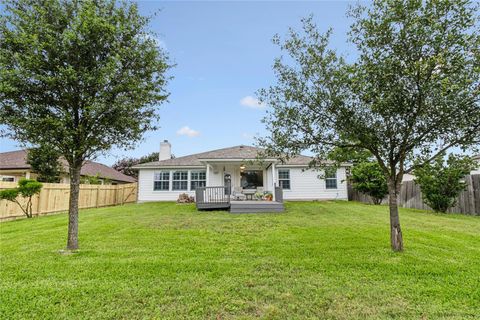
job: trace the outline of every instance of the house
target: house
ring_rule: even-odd
[[[165,140],[160,145],[159,161],[141,164],[133,167],[139,171],[138,184],[138,201],[175,201],[181,193],[186,193],[193,197],[197,188],[209,188],[220,187],[229,195],[233,195],[236,190],[241,190],[248,195],[251,190],[262,190],[274,193],[276,185],[283,189],[283,200],[319,200],[336,199],[347,200],[346,168],[350,165],[346,164],[326,175],[324,179],[319,178],[320,172],[308,168],[311,157],[301,155],[291,159],[287,162],[283,163],[276,159],[263,159],[260,163],[257,159],[260,149],[249,146],[237,146],[199,153],[171,159],[171,144]]]
[[[0,181],[16,182],[21,178],[28,178],[35,179],[36,174],[32,172],[30,165],[26,162],[27,156],[27,150],[19,150],[16,151],[0,153]],[[97,162],[90,161],[86,161],[81,170],[81,174],[83,177],[90,176],[98,176],[102,183],[110,184],[123,184],[136,182],[136,179],[119,172],[112,168]],[[61,175],[61,183],[69,183],[69,178],[67,174]],[[64,171],[68,172],[68,165],[65,160],[61,159],[60,161],[64,167]]]

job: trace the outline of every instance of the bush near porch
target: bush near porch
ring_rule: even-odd
[[[400,254],[390,252],[387,208],[351,202],[300,202],[286,204],[287,212],[280,214],[255,214],[235,215],[224,212],[197,212],[193,205],[179,205],[172,203],[149,203],[83,210],[80,214],[80,253],[68,256],[57,254],[65,242],[67,218],[64,214],[0,223],[0,319],[50,318],[89,319],[267,318],[272,319],[301,318],[324,318],[339,319],[362,318],[436,319],[440,318],[465,319],[478,317],[480,306],[480,218],[457,215],[440,215],[418,210],[400,209],[405,236],[406,251]]]

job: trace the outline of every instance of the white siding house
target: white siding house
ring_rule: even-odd
[[[346,177],[346,168],[350,165],[346,164],[335,170],[330,170],[327,175],[320,171],[307,168],[312,158],[305,156],[299,156],[291,159],[286,163],[282,163],[276,159],[267,159],[257,160],[260,149],[248,146],[237,146],[171,159],[171,146],[167,141],[161,142],[159,161],[137,165],[135,169],[139,170],[138,183],[138,201],[175,201],[181,193],[186,193],[194,197],[196,187],[228,187],[229,193],[240,192],[250,189],[260,190],[273,193],[276,185],[282,187],[284,200],[320,200],[337,199],[348,200]]]

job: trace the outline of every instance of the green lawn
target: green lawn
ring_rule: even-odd
[[[405,253],[393,254],[389,247],[389,230],[387,208],[344,202],[287,203],[287,212],[280,214],[251,214],[235,215],[224,212],[197,212],[193,206],[168,203],[151,203],[80,211],[80,252],[73,255],[60,255],[57,251],[65,246],[67,222],[65,214],[0,223],[0,319],[122,319],[209,318],[213,319],[248,318],[288,319],[307,318],[348,319],[354,318],[463,319],[480,317],[480,218],[455,215],[440,215],[414,210],[401,210],[401,219],[404,232]]]

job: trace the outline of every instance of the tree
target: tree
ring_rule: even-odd
[[[133,158],[129,157],[121,159],[115,162],[112,166],[114,169],[126,175],[133,177],[138,178],[138,170],[132,169],[133,166],[140,164],[149,162],[158,161],[159,157],[159,152],[153,152],[148,155],[137,158]]]
[[[374,160],[372,154],[368,150],[355,148],[333,148],[331,152],[328,153],[327,158],[328,160],[332,160],[337,163],[348,162],[355,164],[366,162]]]
[[[146,130],[155,129],[158,116],[156,112],[157,106],[167,99],[165,88],[168,78],[165,73],[169,68],[167,55],[156,45],[155,36],[147,28],[151,18],[140,16],[136,4],[111,0],[102,1],[86,0],[51,0],[38,2],[25,0],[6,0],[0,20],[0,123],[7,125],[9,137],[34,146],[53,145],[69,163],[70,195],[67,249],[72,250],[78,249],[78,204],[80,172],[83,162],[115,146],[121,148],[133,147]]]
[[[33,172],[37,173],[37,181],[49,183],[58,183],[62,174],[64,173],[63,167],[59,160],[60,153],[47,144],[38,148],[32,148],[28,150],[27,159],[27,163],[30,165]]]
[[[41,183],[35,180],[27,179],[21,179],[18,183],[18,187],[13,189],[8,189],[0,191],[0,200],[5,200],[13,202],[17,204],[28,218],[33,218],[32,197],[35,195],[40,193],[42,187]],[[24,204],[20,203],[17,198],[20,196],[26,199]]]
[[[438,158],[432,163],[425,164],[415,170],[415,181],[420,187],[425,203],[429,206],[436,212],[441,212],[445,213],[449,208],[455,206],[457,197],[464,191],[467,185],[463,180],[475,167],[475,162],[469,156],[457,156],[451,153],[445,162],[444,155]]]
[[[105,184],[111,184],[111,180],[107,178],[103,178],[98,174],[92,176],[86,175],[81,177],[80,182],[82,184],[98,185]]]
[[[312,17],[303,19],[303,32],[291,30],[286,40],[276,35],[273,41],[287,54],[288,59],[276,58],[273,68],[278,81],[270,87],[259,91],[260,100],[271,107],[264,121],[270,134],[258,141],[272,157],[288,158],[306,149],[315,154],[316,163],[320,164],[334,148],[352,148],[368,150],[379,164],[387,180],[389,199],[391,246],[394,251],[404,250],[397,200],[403,175],[439,156],[444,151],[454,147],[467,149],[480,143],[480,37],[477,5],[471,1],[376,0],[368,8],[360,5],[349,10],[349,17],[353,20],[348,39],[357,50],[355,58],[345,59],[328,46],[331,30],[324,34],[320,33]]]
[[[363,162],[354,166],[352,169],[350,180],[354,189],[365,194],[369,195],[372,199],[374,204],[379,205],[382,201],[388,194],[388,188],[386,178],[384,173],[380,165],[376,162]]]

